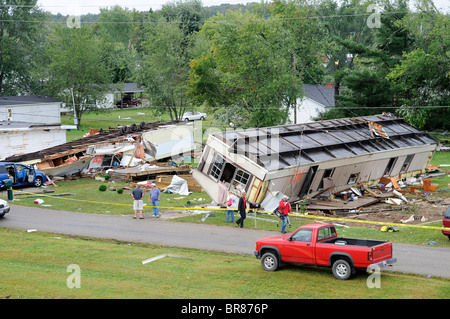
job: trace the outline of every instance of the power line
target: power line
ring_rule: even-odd
[[[79,21],[80,24],[144,24],[162,24],[167,23],[188,24],[225,23],[233,23],[245,21],[250,22],[265,22],[288,21],[295,21],[313,19],[332,19],[339,18],[362,17],[367,17],[374,14],[372,11],[367,13],[344,14],[340,15],[320,15],[300,17],[291,17],[293,18],[285,17],[283,18],[277,17],[254,19],[247,19],[227,20],[215,19],[212,21],[211,19],[198,21],[188,21],[188,22],[179,20],[163,21],[149,21],[151,20],[144,21],[140,20],[124,21]],[[38,20],[27,20],[5,19],[1,19],[0,22],[29,23],[37,23],[60,24],[65,24],[67,21]],[[376,13],[382,15],[390,15],[404,13],[410,13],[410,11],[395,11],[391,12],[382,12]],[[83,15],[66,15],[71,18],[75,16],[79,17]]]

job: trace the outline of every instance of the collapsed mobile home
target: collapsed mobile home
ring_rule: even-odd
[[[381,115],[321,121],[301,124],[221,132],[209,135],[198,166],[193,172],[193,176],[216,203],[222,203],[228,190],[239,192],[246,191],[248,201],[262,203],[278,198],[277,194],[289,195],[291,202],[313,196],[323,191],[331,184],[335,193],[356,185],[376,183],[383,177],[404,178],[424,173],[427,166],[438,144],[437,140],[409,124],[404,120],[388,114]]]

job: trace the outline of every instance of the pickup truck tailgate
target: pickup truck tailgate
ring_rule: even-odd
[[[392,243],[388,242],[389,243],[384,243],[376,246],[372,248],[372,254],[373,262],[378,262],[387,259],[391,258],[393,253],[392,248]]]

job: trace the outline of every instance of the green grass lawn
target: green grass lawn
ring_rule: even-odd
[[[39,232],[29,233],[23,231],[0,228],[1,243],[0,248],[0,266],[2,270],[2,278],[0,286],[0,297],[18,299],[103,298],[200,299],[291,299],[309,298],[332,299],[336,298],[369,299],[448,299],[450,295],[450,279],[403,274],[389,271],[381,271],[380,288],[368,288],[367,284],[368,274],[358,274],[349,281],[341,281],[334,278],[330,269],[302,266],[285,266],[275,272],[267,272],[262,269],[259,260],[252,256],[236,255],[189,249],[156,246],[145,244],[100,240]],[[73,272],[68,272],[68,266],[73,264],[78,265],[80,269],[80,288],[68,288],[67,282],[74,284]],[[147,264],[142,264],[143,260],[166,253],[190,258],[194,260],[167,257]]]

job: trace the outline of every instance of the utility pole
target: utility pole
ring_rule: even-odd
[[[296,82],[295,80],[296,76],[296,53],[294,50],[293,61],[293,69],[294,85]],[[294,124],[297,124],[297,97],[295,97],[294,104]]]
[[[74,125],[78,126],[77,127],[78,130],[79,127],[77,113],[76,108],[74,96],[74,90],[73,85],[71,89],[72,93],[73,104],[74,116]]]

